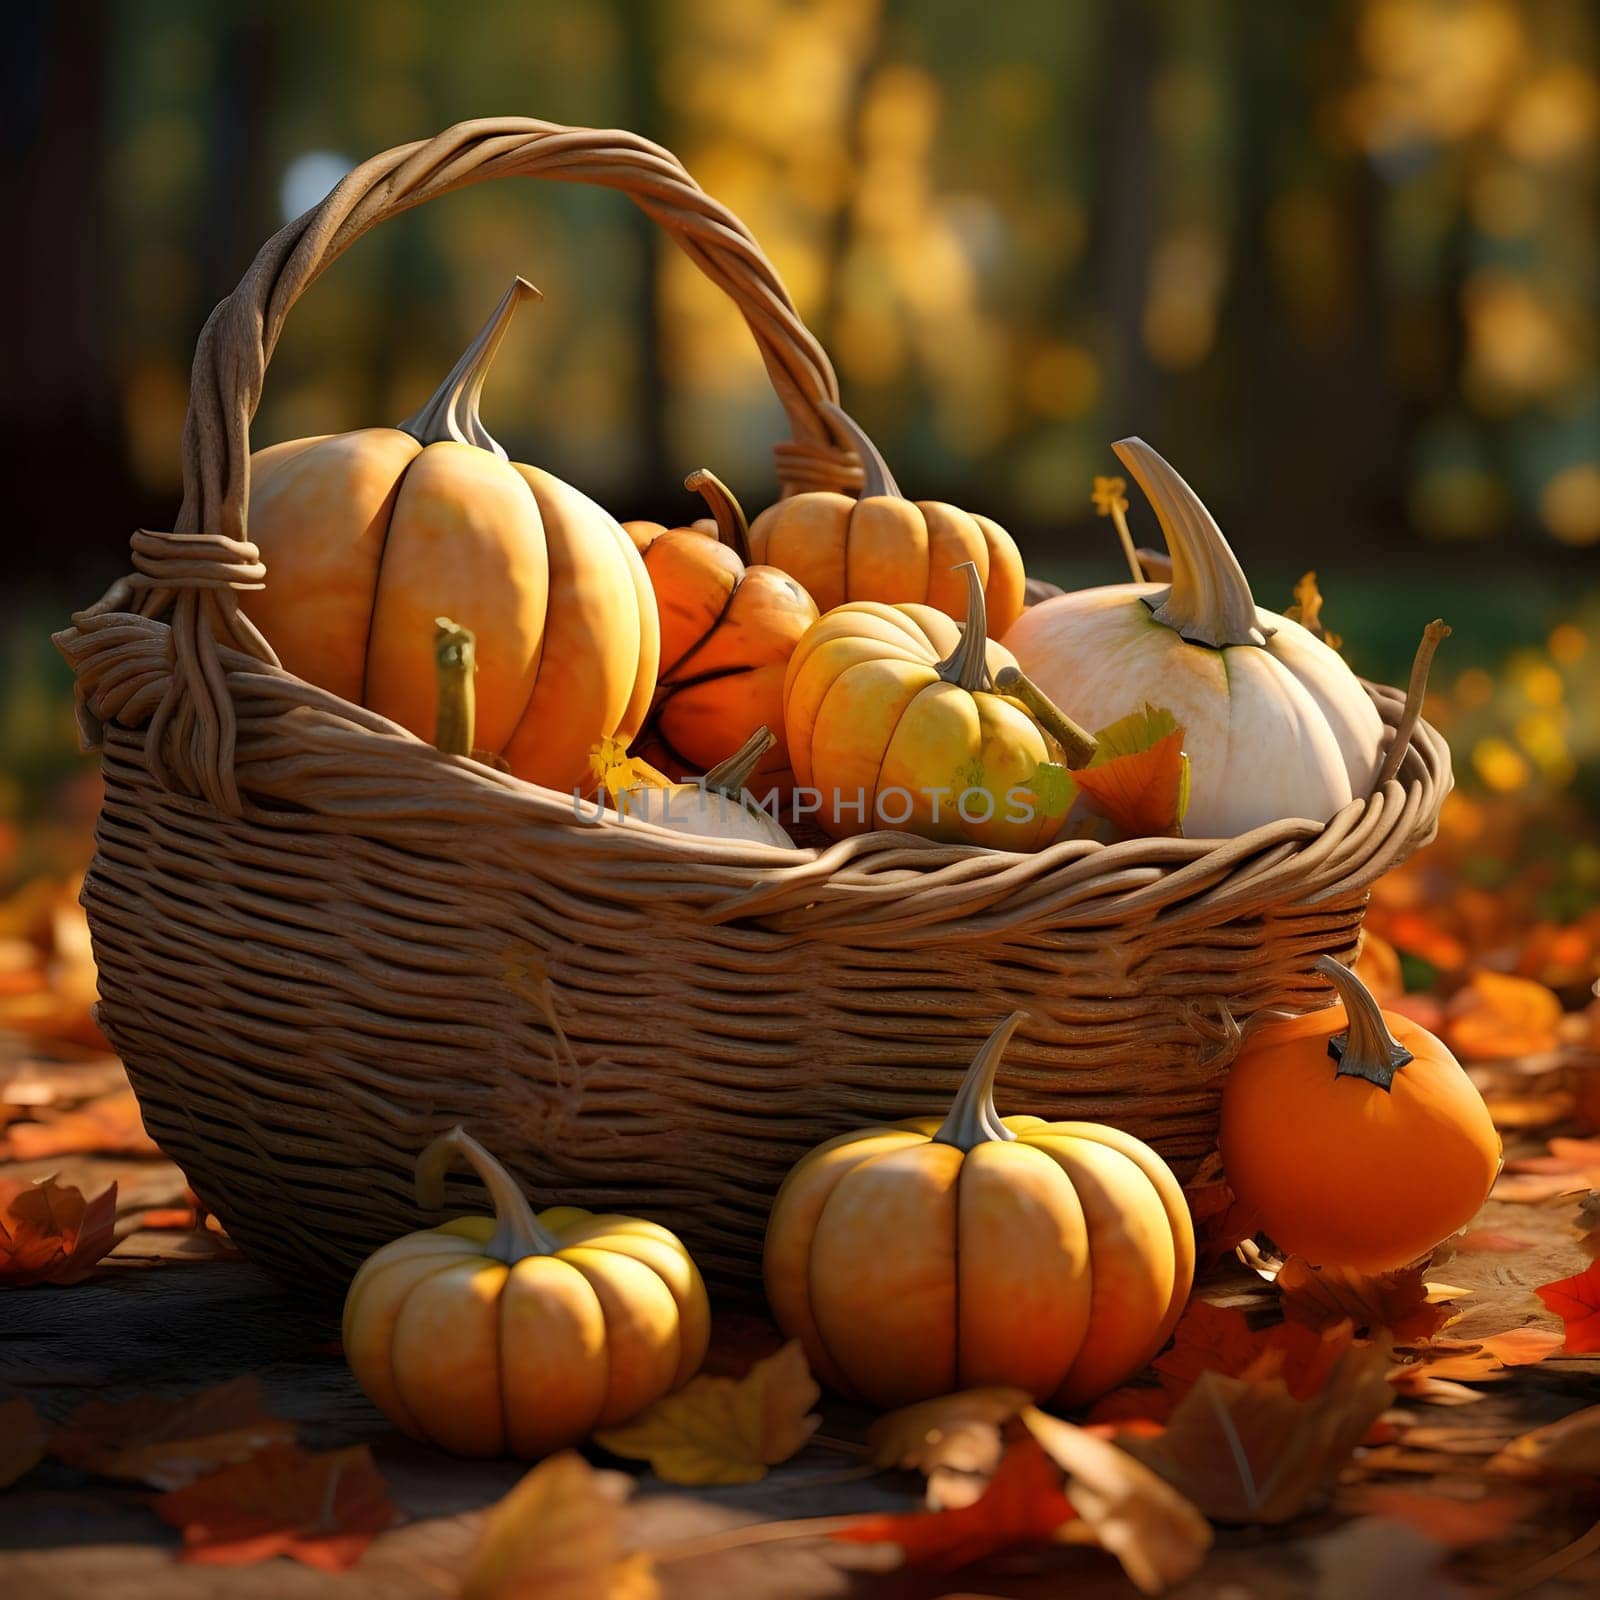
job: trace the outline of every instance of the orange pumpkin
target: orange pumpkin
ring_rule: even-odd
[[[1483,1100],[1453,1056],[1434,1035],[1402,1015],[1383,1011],[1355,973],[1325,955],[1314,964],[1334,984],[1342,1003],[1264,1028],[1249,1041],[1232,1066],[1223,1094],[1220,1146],[1229,1184],[1280,1248],[1316,1264],[1376,1273],[1412,1262],[1472,1219],[1486,1198],[1500,1166],[1501,1144]]]
[[[970,560],[979,571],[992,635],[1000,639],[1023,611],[1026,577],[1021,557],[1009,533],[991,520],[939,501],[910,501],[902,495],[876,447],[855,422],[836,406],[823,406],[861,458],[866,478],[860,499],[829,491],[805,492],[783,500],[761,512],[749,532],[753,559],[780,567],[800,580],[823,614],[848,600],[927,604],[958,622],[966,613],[966,590],[958,569]]]
[[[714,533],[701,526],[670,528],[646,521],[622,524],[641,555],[655,593],[661,628],[661,668],[649,717],[634,750],[678,780],[710,769],[740,747],[753,723],[764,723],[775,731],[775,741],[746,782],[759,799],[774,789],[785,794],[794,783],[781,716],[784,678],[792,650],[818,616],[816,605],[794,577],[771,566],[750,564],[747,523],[736,499],[715,475],[702,468],[685,478],[685,487],[702,495],[714,516]]]
[[[1064,1405],[1086,1404],[1139,1370],[1165,1345],[1188,1299],[1196,1257],[1190,1214],[1176,1179],[1158,1155],[1125,1131],[1088,1122],[1051,1123],[1030,1115],[999,1118],[991,1098],[996,1068],[1022,1012],[1000,1024],[976,1056],[946,1119],[922,1119],[841,1135],[802,1158],[785,1181],[771,1211],[764,1251],[765,1285],[774,1317],[787,1335],[799,1338],[818,1377],[845,1395],[888,1409],[968,1387],[1003,1384]]]
[[[400,426],[292,441],[265,448],[252,456],[249,528],[269,570],[268,584],[240,599],[290,671],[432,739],[438,699],[432,642],[434,618],[445,613],[477,636],[476,743],[522,777],[561,790],[588,783],[588,752],[602,737],[630,738],[643,723],[655,685],[660,637],[654,599],[638,553],[609,513],[568,484],[536,467],[511,462],[478,418],[478,398],[490,363],[519,301],[538,292],[520,278],[428,404]]]

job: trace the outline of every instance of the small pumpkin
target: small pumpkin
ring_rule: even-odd
[[[477,635],[477,743],[522,778],[566,791],[583,779],[589,750],[601,737],[631,738],[643,724],[655,686],[660,643],[655,601],[638,553],[611,515],[570,485],[536,467],[511,462],[481,422],[477,402],[492,359],[519,302],[538,291],[519,278],[431,400],[402,425],[280,443],[252,456],[248,526],[269,570],[265,588],[241,595],[241,603],[291,672],[429,738],[436,728],[436,690],[430,623],[443,611]]]
[[[1150,447],[1135,437],[1113,446],[1155,508],[1172,555],[1172,584],[1130,583],[1066,593],[1030,607],[1002,639],[1042,691],[1092,728],[1108,726],[1146,703],[1167,707],[1185,729],[1192,783],[1184,827],[1188,837],[1230,837],[1283,818],[1304,818],[1320,823],[1374,788],[1384,753],[1386,731],[1371,698],[1339,655],[1297,622],[1256,607],[1245,574],[1212,517],[1187,483]]]
[[[775,817],[748,799],[745,792],[762,760],[776,740],[769,728],[761,727],[737,751],[694,783],[648,782],[623,789],[616,796],[618,813],[687,834],[769,845],[787,850],[797,847]]]
[[[968,561],[978,569],[993,633],[1000,638],[1023,611],[1027,575],[1012,536],[991,520],[940,501],[911,501],[903,496],[880,453],[858,424],[838,407],[826,402],[822,408],[861,458],[866,479],[859,500],[831,491],[802,492],[764,509],[749,530],[753,559],[782,568],[799,579],[823,613],[849,601],[927,604],[958,621],[966,612],[965,587],[954,574]]]
[[[816,605],[795,578],[775,567],[752,563],[746,521],[736,498],[714,474],[702,468],[685,478],[685,487],[702,495],[714,518],[714,536],[701,527],[671,528],[643,521],[622,524],[642,558],[655,593],[661,628],[661,667],[648,719],[633,748],[679,780],[706,770],[736,750],[753,721],[781,731],[783,678],[794,647],[818,616]],[[752,776],[751,788],[762,795],[773,789],[785,796],[794,784],[784,737],[778,734]]]
[[[1314,966],[1334,984],[1340,1003],[1258,1030],[1235,1059],[1222,1094],[1220,1149],[1230,1187],[1281,1249],[1315,1264],[1376,1273],[1412,1262],[1472,1219],[1489,1193],[1500,1166],[1501,1141],[1477,1089],[1439,1038],[1405,1016],[1383,1011],[1356,973],[1325,955]]]
[[[964,564],[969,604],[964,630],[929,605],[855,601],[831,610],[805,635],[790,661],[783,710],[797,783],[817,792],[817,821],[834,838],[881,828],[909,830],[929,838],[1025,851],[1038,849],[1058,833],[1072,799],[1068,768],[1086,764],[1096,743],[1052,707],[1043,717],[1021,699],[994,691],[994,676],[1016,666],[1008,651],[986,637],[986,600],[977,567]]]
[[[443,1174],[459,1158],[479,1175],[493,1200],[494,1216],[461,1218],[388,1244],[370,1256],[354,1276],[343,1310],[343,1343],[349,1366],[368,1397],[400,1431],[463,1456],[534,1458],[586,1439],[595,1428],[622,1422],[688,1381],[703,1362],[709,1338],[709,1308],[702,1280],[686,1249],[670,1231],[649,1221],[558,1206],[535,1215],[518,1185],[484,1147],[458,1127],[432,1142],[416,1163],[419,1204],[436,1210],[443,1198]]]
[[[769,1305],[785,1334],[799,1338],[816,1375],[844,1395],[887,1409],[973,1386],[1004,1385],[1065,1405],[1086,1404],[1144,1366],[1164,1346],[1188,1299],[1195,1259],[1192,1223],[1180,1186],[1159,1156],[1131,1135],[1093,1122],[1050,1123],[1033,1116],[998,1117],[992,1096],[996,1068],[1023,1013],[1001,1022],[974,1058],[948,1115],[845,1134],[816,1148],[793,1168],[774,1203],[765,1240],[764,1273]]]

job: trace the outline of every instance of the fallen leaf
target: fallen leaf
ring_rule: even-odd
[[[934,1510],[967,1503],[978,1498],[1003,1457],[1002,1426],[1030,1404],[1031,1396],[1024,1390],[997,1387],[968,1390],[907,1406],[876,1419],[866,1435],[871,1458],[879,1469],[919,1470],[928,1480],[927,1504]]]
[[[17,1160],[38,1160],[66,1154],[117,1154],[141,1156],[160,1155],[159,1148],[144,1130],[140,1108],[132,1089],[123,1089],[73,1110],[48,1113],[43,1121],[12,1124],[0,1146],[0,1156]]]
[[[1066,1475],[1066,1495],[1079,1517],[1067,1530],[1069,1540],[1080,1534],[1117,1558],[1130,1581],[1144,1594],[1158,1594],[1197,1571],[1212,1545],[1212,1529],[1194,1505],[1126,1450],[1028,1405],[1020,1414],[1024,1427]]]
[[[1260,1222],[1252,1208],[1239,1201],[1224,1178],[1219,1175],[1191,1185],[1185,1189],[1195,1233],[1197,1260],[1202,1269],[1212,1267],[1233,1254],[1238,1245],[1257,1231]]]
[[[1387,1375],[1389,1353],[1385,1344],[1379,1343],[1347,1349],[1319,1394],[1303,1400],[1294,1399],[1282,1379],[1248,1380],[1205,1371],[1173,1412],[1162,1435],[1151,1439],[1129,1439],[1125,1448],[1157,1472],[1214,1521],[1269,1524],[1285,1522],[1302,1512],[1338,1471],[1393,1398]]]
[[[1293,1398],[1306,1398],[1322,1389],[1332,1368],[1352,1344],[1353,1330],[1348,1320],[1325,1328],[1287,1322],[1254,1331],[1241,1310],[1192,1299],[1176,1329],[1172,1344],[1152,1365],[1164,1388],[1181,1398],[1206,1370],[1246,1378],[1282,1378]]]
[[[250,1565],[282,1555],[324,1572],[342,1572],[356,1563],[374,1538],[401,1518],[366,1445],[312,1455],[294,1444],[274,1443],[240,1463],[216,1471],[154,1499],[153,1507],[162,1520],[182,1531],[184,1561],[214,1565]]]
[[[79,1407],[51,1440],[52,1453],[71,1466],[106,1477],[143,1483],[162,1490],[178,1489],[222,1466],[242,1462],[270,1444],[293,1441],[296,1424],[267,1414],[260,1380],[246,1375],[219,1386],[174,1398],[144,1396],[124,1402],[91,1401]]]
[[[1489,1461],[1486,1470],[1497,1474],[1521,1478],[1566,1477],[1600,1477],[1600,1405],[1572,1413],[1555,1422],[1519,1436],[1503,1446]]]
[[[486,1513],[480,1539],[459,1591],[461,1600],[655,1600],[659,1592],[647,1554],[621,1555],[619,1537],[620,1509],[633,1490],[632,1480],[622,1473],[596,1471],[576,1452],[564,1451],[540,1463]]]
[[[1189,799],[1189,763],[1182,747],[1185,732],[1168,710],[1147,705],[1096,733],[1097,751],[1089,765],[1074,772],[1077,785],[1092,807],[1130,837],[1178,835]]]
[[[752,1483],[766,1476],[767,1470],[797,1454],[820,1423],[819,1415],[808,1414],[820,1395],[797,1339],[755,1365],[743,1379],[699,1376],[677,1392],[658,1401],[630,1423],[596,1432],[594,1442],[615,1455],[648,1460],[659,1477],[668,1482],[692,1485]]]
[[[1323,1330],[1347,1320],[1358,1337],[1388,1330],[1400,1344],[1425,1342],[1455,1315],[1446,1295],[1423,1280],[1426,1262],[1371,1276],[1333,1267],[1317,1268],[1293,1256],[1280,1269],[1275,1280],[1283,1298],[1283,1310],[1287,1319]]]
[[[1493,1230],[1480,1228],[1467,1230],[1451,1241],[1453,1253],[1461,1254],[1484,1253],[1515,1253],[1531,1247],[1535,1242],[1525,1237],[1505,1234]]]
[[[29,1400],[20,1397],[0,1402],[0,1488],[8,1487],[29,1472],[44,1456],[49,1434],[48,1429]]]
[[[1454,995],[1446,1009],[1443,1037],[1453,1052],[1464,1061],[1504,1060],[1554,1049],[1559,1042],[1563,1009],[1559,998],[1544,985],[1527,978],[1478,969],[1464,988]]]
[[[1570,1177],[1574,1186],[1584,1188],[1600,1187],[1600,1138],[1578,1139],[1557,1137],[1548,1141],[1548,1155],[1518,1158],[1507,1163],[1507,1169],[1518,1174],[1533,1174],[1558,1178]]]
[[[1592,1261],[1584,1271],[1568,1278],[1535,1287],[1534,1291],[1550,1311],[1561,1317],[1565,1328],[1563,1351],[1569,1354],[1586,1354],[1600,1352],[1600,1261]]]
[[[49,1282],[67,1284],[80,1281],[115,1244],[116,1183],[88,1201],[76,1187],[58,1185],[53,1177],[32,1184],[0,1179],[0,1283],[16,1286]]]
[[[936,1511],[862,1515],[831,1531],[829,1537],[843,1542],[896,1544],[903,1550],[906,1565],[943,1572],[955,1570],[1014,1547],[1052,1542],[1061,1527],[1078,1514],[1061,1487],[1061,1472],[1027,1431],[1014,1422],[1004,1455],[984,1494],[969,1505]]]

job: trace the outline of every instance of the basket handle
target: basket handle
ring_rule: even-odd
[[[283,228],[266,243],[233,293],[212,311],[197,344],[182,444],[184,499],[173,534],[138,532],[133,537],[133,589],[144,591],[137,610],[146,617],[168,617],[172,624],[173,678],[151,721],[147,745],[153,773],[164,785],[200,794],[231,815],[241,810],[233,769],[234,717],[217,651],[221,642],[276,666],[273,650],[239,609],[236,590],[261,587],[266,571],[247,533],[250,431],[266,369],[288,313],[305,289],[353,243],[381,221],[439,196],[488,179],[518,176],[615,188],[634,201],[740,309],[756,341],[794,436],[775,450],[784,494],[815,488],[856,490],[863,478],[854,452],[839,443],[822,407],[839,400],[838,381],[826,353],[801,320],[777,272],[744,224],[703,192],[671,152],[630,132],[569,127],[521,117],[463,121],[434,138],[384,151],[349,173],[322,203]],[[125,608],[127,590],[120,604],[110,596],[95,611]]]

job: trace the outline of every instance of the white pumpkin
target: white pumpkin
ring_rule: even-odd
[[[696,782],[633,786],[617,796],[617,811],[627,819],[646,821],[681,833],[768,845],[791,850],[797,847],[774,816],[748,801],[743,789],[762,756],[776,741],[768,727],[759,728],[740,748]]]
[[[1038,687],[1085,727],[1103,728],[1147,702],[1168,708],[1185,729],[1192,788],[1183,832],[1189,837],[1224,838],[1288,817],[1325,822],[1352,800],[1372,792],[1383,757],[1387,733],[1371,699],[1339,655],[1298,623],[1256,606],[1246,577],[1214,520],[1188,484],[1144,441],[1132,437],[1113,447],[1157,512],[1172,557],[1172,585],[1133,583],[1060,594],[1026,610],[1003,641]]]

